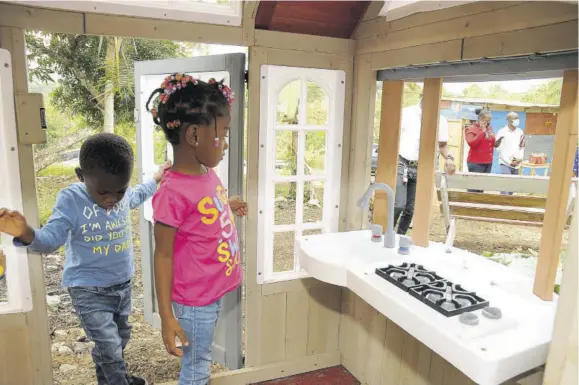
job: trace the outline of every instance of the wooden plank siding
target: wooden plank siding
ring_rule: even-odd
[[[362,384],[373,385],[471,385],[475,383],[441,357],[413,337],[398,325],[379,313],[356,294],[344,288],[343,301],[340,329],[340,349],[342,356],[342,363]]]

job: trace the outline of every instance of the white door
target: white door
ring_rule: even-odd
[[[135,62],[135,83],[138,156],[138,161],[141,181],[150,178],[162,163],[167,159],[172,159],[171,147],[167,145],[162,133],[156,129],[151,116],[146,110],[145,105],[149,96],[153,90],[159,87],[166,76],[178,72],[186,73],[205,81],[211,78],[224,79],[238,97],[232,107],[232,121],[229,139],[229,150],[216,171],[230,195],[242,195],[243,161],[243,118],[245,53],[232,54],[180,59],[174,59],[140,62]],[[225,296],[222,306],[222,312],[216,329],[213,347],[213,359],[231,369],[239,369],[242,363],[241,344],[241,288]],[[153,212],[150,199],[142,210],[141,221],[142,276],[144,291],[144,307],[146,320],[154,327],[160,328],[161,324],[157,306],[153,273],[153,259],[154,243],[152,222]],[[237,223],[238,231],[241,231],[241,223]],[[242,243],[243,235],[239,234]]]
[[[16,122],[14,103],[13,77],[11,67],[2,65],[0,69],[0,164],[11,166],[0,168],[0,179],[3,185],[0,195],[0,207],[6,207],[21,212],[23,211],[18,152]],[[28,257],[25,249],[13,247],[12,237],[0,233],[0,315],[12,313],[24,313],[32,310],[32,301],[29,278]],[[11,58],[8,50],[0,49],[0,63],[11,63]]]

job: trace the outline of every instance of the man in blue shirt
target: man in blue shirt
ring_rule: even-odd
[[[132,188],[129,186],[134,162],[133,150],[126,140],[117,135],[104,133],[89,137],[81,147],[79,158],[80,166],[76,171],[80,182],[71,185],[60,191],[50,219],[42,229],[32,229],[20,213],[0,208],[0,231],[13,236],[15,245],[27,247],[41,253],[51,253],[66,245],[66,260],[63,275],[63,286],[68,288],[77,315],[88,338],[96,342],[92,353],[99,385],[143,385],[147,382],[140,378],[128,375],[124,361],[123,352],[130,338],[131,327],[128,322],[131,306],[131,281],[134,271],[130,210],[139,206],[154,194],[156,187],[168,165],[161,167],[152,180]]]

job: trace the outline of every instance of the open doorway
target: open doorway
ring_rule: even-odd
[[[80,146],[83,140],[91,134],[105,130],[122,136],[130,142],[136,152],[136,161],[142,156],[135,117],[135,62],[170,59],[174,61],[233,53],[247,53],[246,48],[139,39],[39,33],[28,30],[26,38],[29,58],[30,92],[39,92],[44,94],[49,130],[48,144],[36,146],[34,155],[40,224],[45,224],[50,216],[58,191],[69,184],[77,181],[74,170],[77,165]],[[87,339],[75,315],[68,292],[62,287],[61,280],[65,254],[61,251],[44,257],[44,266],[55,385],[96,383],[90,351],[92,345]],[[143,214],[143,209],[134,212],[131,218],[135,263],[132,298],[132,336],[126,351],[126,358],[131,372],[146,378],[151,383],[160,383],[177,380],[180,361],[166,353],[159,331],[147,315],[147,301],[155,300],[145,293],[146,288],[152,289],[152,282],[144,282],[143,252],[152,252],[145,246],[139,219]],[[154,131],[151,124],[150,160],[166,159],[167,147],[161,131]],[[239,310],[238,334],[240,340],[239,363],[243,355],[244,310]],[[245,87],[242,76],[236,94],[242,107]],[[217,359],[211,370],[215,372],[229,370],[222,360]],[[241,135],[241,147],[237,155],[245,158],[245,135]],[[132,184],[138,183],[140,166],[136,162]],[[246,67],[245,56],[239,69],[242,75]],[[192,68],[182,68],[184,72],[199,72]],[[244,166],[240,180],[245,181]],[[237,226],[243,234],[243,226],[240,222]],[[242,129],[244,112],[240,111]],[[244,194],[245,187],[239,186],[240,193]],[[241,300],[240,306],[244,306],[245,301]]]
[[[468,160],[470,147],[465,133],[479,118],[477,113],[482,110],[488,110],[492,134],[498,137],[511,126],[512,131],[519,128],[522,136],[517,137],[521,162],[510,168],[514,176],[548,177],[553,156],[555,131],[562,88],[562,77],[532,78],[529,74],[526,79],[514,80],[461,82],[453,79],[444,82],[440,102],[439,132],[445,124],[448,151],[453,157],[458,173],[469,173]],[[530,220],[542,221],[542,211],[547,191],[537,191],[527,193],[515,193],[512,203],[521,206],[511,214],[513,220],[517,220],[514,213],[518,210],[527,221],[518,225],[511,223],[501,223],[502,218],[492,221],[465,220],[460,223],[454,245],[459,248],[484,256],[494,261],[508,266],[527,276],[534,277],[537,264],[541,235],[541,227]],[[401,125],[408,124],[408,117],[420,102],[423,86],[422,82],[404,81]],[[432,223],[429,236],[432,241],[444,243],[447,238],[447,231],[439,192],[432,203]],[[371,176],[373,181],[378,160],[382,97],[382,81],[377,83],[372,157]],[[500,146],[491,149],[489,175],[505,175]],[[555,292],[559,286],[567,240],[567,231],[563,236],[563,249],[557,274]],[[444,172],[444,159],[438,154],[436,160],[436,171]],[[401,155],[409,150],[403,150],[405,130],[402,126],[399,151]],[[537,203],[532,207],[522,208],[524,197]],[[516,116],[518,122],[515,128],[509,121],[509,116]],[[455,204],[464,209],[469,202],[462,201]],[[407,233],[412,236],[412,225]],[[491,197],[501,196],[499,191]],[[501,208],[497,202],[495,207]],[[516,201],[516,197],[523,198]]]

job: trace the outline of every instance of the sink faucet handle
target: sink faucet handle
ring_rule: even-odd
[[[410,237],[406,236],[400,236],[399,243],[400,247],[409,247],[413,245],[413,243]]]

